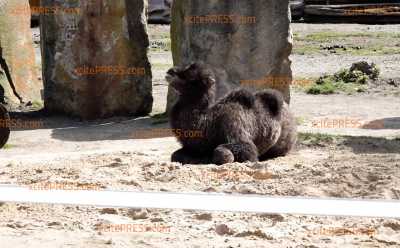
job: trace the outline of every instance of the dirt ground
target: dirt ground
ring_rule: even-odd
[[[332,73],[357,61],[364,60],[376,63],[381,69],[381,78],[393,80],[394,84],[386,84],[384,80],[368,86],[368,91],[358,94],[308,95],[301,89],[293,89],[291,107],[298,120],[300,136],[296,149],[288,156],[264,162],[226,165],[218,167],[214,165],[184,165],[169,162],[171,153],[180,146],[168,131],[168,123],[155,116],[134,119],[119,117],[101,121],[81,122],[63,117],[47,117],[35,114],[13,113],[14,118],[37,121],[39,128],[28,128],[13,130],[7,149],[0,150],[0,184],[22,185],[26,186],[45,183],[72,184],[79,188],[89,185],[100,189],[115,190],[181,192],[218,192],[232,194],[254,194],[274,196],[302,196],[400,200],[400,85],[400,53],[396,53],[400,35],[400,25],[335,25],[298,23],[292,25],[294,37],[293,71],[295,78],[315,78],[325,73]],[[57,247],[290,247],[400,247],[400,219],[363,218],[212,212],[158,209],[110,209],[75,206],[0,203],[0,242],[8,247],[52,248]],[[151,50],[150,58],[153,66],[154,105],[153,116],[165,110],[167,85],[164,79],[165,72],[173,63],[168,47],[168,26],[150,25],[150,36],[155,45]],[[361,125],[356,126],[316,127],[315,122],[356,119]],[[137,230],[111,230],[98,228],[104,225],[117,225],[137,224]],[[323,47],[341,44],[349,49],[338,48],[335,53]],[[32,29],[36,40],[38,30]],[[153,135],[143,138],[144,133]],[[373,46],[370,54],[366,51]],[[361,49],[351,49],[362,45]]]

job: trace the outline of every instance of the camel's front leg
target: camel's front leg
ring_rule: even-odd
[[[183,148],[181,148],[173,153],[171,157],[171,161],[174,162],[178,162],[184,164],[206,164],[210,163],[210,159],[205,156],[203,156],[197,155],[192,153],[194,152],[190,152]]]

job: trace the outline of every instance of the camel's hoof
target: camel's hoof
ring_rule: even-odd
[[[185,159],[186,160],[184,155],[181,152],[177,151],[178,152],[174,152],[171,157],[171,162],[185,163]]]
[[[213,157],[213,163],[219,165],[225,164],[228,163],[233,163],[234,161],[234,156],[232,152],[228,149],[223,147],[218,147],[214,150]]]
[[[0,104],[0,150],[6,144],[9,138],[10,132],[10,126],[9,128],[10,118],[8,112],[4,106]]]

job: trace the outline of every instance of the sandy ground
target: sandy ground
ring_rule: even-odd
[[[61,117],[33,117],[34,121],[41,121],[42,127],[38,129],[27,128],[13,131],[8,149],[0,150],[0,184],[25,185],[44,184],[49,182],[61,184],[71,183],[81,188],[90,185],[99,189],[116,190],[182,192],[218,192],[232,194],[249,194],[289,196],[334,197],[372,199],[389,199],[400,200],[400,99],[395,90],[379,87],[370,89],[367,93],[356,95],[337,94],[328,96],[314,96],[295,90],[292,95],[292,109],[299,121],[299,130],[303,132],[331,134],[336,136],[312,136],[300,139],[295,150],[288,156],[264,162],[240,164],[236,163],[218,167],[214,165],[182,165],[169,162],[170,154],[180,146],[168,131],[161,134],[159,130],[168,130],[168,124],[153,117],[133,118],[114,118],[101,121],[81,122]],[[75,206],[0,203],[0,242],[8,247],[52,248],[57,247],[254,247],[400,247],[400,219],[361,218],[207,212],[158,209],[109,209]],[[333,72],[361,58],[343,55],[333,55],[328,58],[324,55],[292,55],[294,77],[315,77],[327,72]],[[154,91],[155,103],[153,113],[160,113],[165,109],[166,95],[165,71],[172,63],[169,52],[153,51],[150,56],[154,71]],[[339,31],[337,25],[327,25],[293,24],[294,32],[318,32],[323,29],[334,29],[341,32],[363,31],[378,32],[399,32],[399,25],[377,26],[345,25]],[[374,128],[314,128],[312,122],[324,119],[358,119],[364,124],[370,122],[381,124]],[[400,78],[398,55],[364,57],[379,64],[384,78]],[[134,224],[139,228],[126,230],[101,230],[101,225],[118,225]],[[168,26],[150,26],[151,35],[168,32]],[[153,136],[140,140],[140,135],[153,128]],[[27,120],[27,115],[14,115]]]
[[[342,68],[349,68],[352,63],[363,60],[376,63],[381,68],[383,77],[390,78],[396,78],[400,77],[398,70],[400,63],[400,53],[394,53],[383,56],[340,55],[334,54],[321,54],[320,56],[302,55],[295,54],[291,56],[293,62],[292,66],[293,72],[296,77],[317,77],[324,73],[333,73]],[[350,36],[356,34],[354,40],[349,44],[360,46],[365,46],[368,42],[368,37],[357,37],[357,34],[370,34],[393,35],[400,35],[399,25],[370,25],[348,24],[309,24],[295,23],[291,25],[292,31],[295,35],[294,42],[295,43],[294,47],[297,48],[296,35],[299,36],[307,34],[336,33],[341,33]],[[393,44],[393,46],[400,46],[399,38],[394,38],[383,37],[379,40],[385,44]],[[342,44],[346,45],[346,42],[341,39],[344,37],[340,37],[329,42],[332,44]]]

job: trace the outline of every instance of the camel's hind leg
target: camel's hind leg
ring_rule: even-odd
[[[266,152],[267,153],[262,154],[259,158],[260,161],[264,161],[270,159],[276,158],[281,156],[285,156],[289,151],[289,149],[280,147],[273,147]]]
[[[222,164],[236,162],[245,162],[247,161],[254,162],[258,161],[258,153],[257,148],[252,141],[248,142],[244,142],[224,144],[220,145],[214,150],[213,159],[213,163],[221,165]]]

